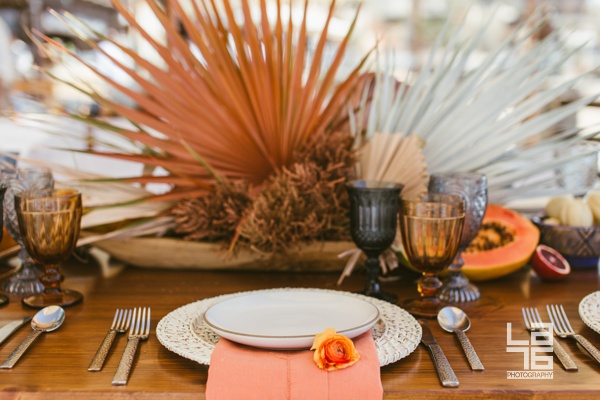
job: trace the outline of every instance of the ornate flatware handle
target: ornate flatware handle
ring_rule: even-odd
[[[447,387],[459,387],[459,382],[452,368],[442,350],[439,344],[431,344],[427,346],[429,349],[442,386]]]
[[[109,329],[102,343],[98,349],[91,362],[88,368],[88,371],[100,371],[102,368],[109,351],[113,343],[117,333],[115,329]]]
[[[562,364],[566,370],[578,370],[578,368],[574,361],[561,345],[555,337],[552,342],[553,351]]]
[[[112,385],[126,385],[133,362],[138,345],[141,338],[133,336],[128,338],[127,344],[121,359],[118,366],[117,370],[113,378]]]
[[[589,353],[596,361],[596,362],[600,363],[600,350],[598,350],[595,346],[582,336],[578,334],[575,334],[574,337],[577,342],[586,349]]]
[[[33,343],[44,331],[38,330],[32,330],[31,332],[21,343],[9,356],[3,363],[0,368],[4,369],[8,369],[13,368],[20,358]]]
[[[484,371],[484,367],[477,354],[475,350],[467,336],[461,329],[455,329],[454,332],[458,338],[462,346],[468,361],[470,365],[472,370],[477,371]]]

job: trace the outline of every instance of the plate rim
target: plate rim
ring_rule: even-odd
[[[208,305],[221,299],[255,291],[276,290],[287,290],[291,287],[281,287],[268,289],[256,289],[208,297],[183,305],[171,311],[160,320],[156,328],[156,336],[160,343],[168,350],[182,357],[196,362],[203,365],[209,366],[212,353],[220,337],[207,327],[205,331],[210,331],[210,337],[201,337],[196,330],[202,328],[194,326]],[[360,297],[380,307],[381,317],[371,330],[375,343],[376,352],[381,367],[394,363],[412,354],[420,344],[422,335],[422,328],[415,318],[402,308],[395,304],[388,303],[382,300],[346,291],[349,295]],[[378,332],[380,323],[386,326],[384,332]],[[316,290],[329,291],[340,291],[332,289],[311,288]]]
[[[204,322],[213,329],[230,334],[249,338],[266,339],[300,339],[313,338],[316,334],[290,335],[262,335],[245,333],[232,331],[215,325],[208,320],[206,314],[213,308],[226,302],[248,296],[254,296],[270,292],[264,291],[252,291],[243,293],[238,296],[229,297],[213,303],[206,308],[202,315]],[[354,296],[350,296],[345,292],[324,292],[320,290],[316,290],[309,288],[302,290],[295,288],[291,288],[283,293],[295,292],[299,293],[306,292],[312,292],[325,294],[330,294],[335,296],[346,297],[353,300],[357,300],[373,308],[376,312],[374,317],[370,320],[357,326],[355,326],[342,330],[336,332],[340,334],[344,334],[351,331],[373,326],[379,320],[381,313],[379,309],[376,305],[365,300]]]
[[[580,302],[578,306],[578,313],[584,324],[597,333],[600,334],[600,317],[594,318],[590,315],[595,315],[589,307],[596,306],[596,312],[600,305],[600,290],[589,293]]]

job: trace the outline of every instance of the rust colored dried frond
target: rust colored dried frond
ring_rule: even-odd
[[[214,191],[203,197],[186,199],[179,202],[172,211],[176,224],[175,232],[187,240],[204,241],[230,240],[234,237],[236,229],[245,211],[251,204],[248,185],[245,181],[233,181],[226,185],[216,186]]]

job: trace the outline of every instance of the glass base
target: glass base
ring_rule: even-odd
[[[369,292],[364,290],[359,292],[358,293],[366,296],[375,298],[394,304],[396,304],[398,300],[398,297],[392,293],[379,291],[375,292]]]
[[[56,305],[64,307],[76,304],[82,301],[83,295],[79,292],[67,289],[58,293],[48,294],[44,293],[40,293],[29,296],[22,299],[22,303],[27,306],[34,308],[43,308],[52,305]]]
[[[439,292],[439,297],[440,299],[449,303],[462,303],[475,301],[481,297],[480,290],[473,284],[459,271],[457,272],[452,272],[450,277]]]
[[[447,305],[445,302],[443,302],[436,298],[431,299],[427,298],[423,299],[421,298],[419,299],[414,299],[405,301],[402,305],[402,309],[403,308],[412,315],[419,317],[432,318],[436,318],[438,313],[441,309]]]
[[[1,289],[5,292],[11,295],[26,296],[38,293],[42,293],[44,291],[44,287],[39,278],[40,273],[37,270],[33,264],[26,262],[16,273],[2,283]]]

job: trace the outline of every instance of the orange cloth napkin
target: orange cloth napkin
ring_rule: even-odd
[[[219,340],[211,356],[206,393],[207,400],[259,400],[332,400],[367,399],[371,400],[382,399],[383,391],[380,376],[380,366],[371,332],[369,331],[352,340],[361,357],[353,366],[340,370],[326,372],[318,368],[313,360],[313,352],[308,350],[292,351],[271,351],[237,344],[223,338]]]

